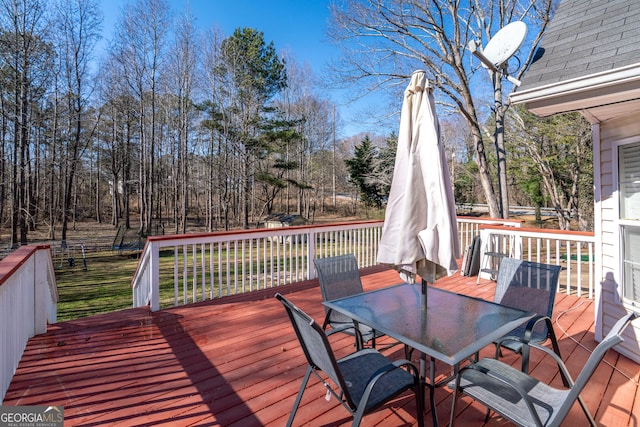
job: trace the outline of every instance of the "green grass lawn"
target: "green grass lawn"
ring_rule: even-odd
[[[137,254],[133,252],[119,254],[115,251],[104,251],[88,254],[86,260],[86,270],[81,256],[76,256],[71,267],[66,259],[54,259],[54,264],[59,297],[57,308],[57,321],[59,322],[133,307],[133,295],[131,287],[131,282],[138,264]],[[160,253],[160,303],[162,309],[174,305],[174,253],[171,249]],[[183,256],[180,251],[177,262],[182,276]],[[183,300],[182,278],[179,278],[179,301]],[[192,283],[193,277],[190,277],[188,299],[192,303]],[[195,280],[199,284],[198,295],[200,301],[201,277],[198,273]],[[192,256],[188,255],[188,265],[191,266]],[[232,270],[228,273],[233,277],[236,271]],[[207,281],[207,296],[210,290],[210,286]],[[219,291],[216,286],[215,295],[219,295]]]
[[[57,322],[126,309],[133,308],[133,295],[131,283],[138,264],[138,254],[134,252],[119,254],[115,251],[106,250],[87,254],[86,269],[82,256],[76,256],[72,265],[65,259],[53,258],[59,297],[57,308]],[[185,254],[179,249],[176,261],[173,249],[160,252],[159,278],[160,308],[172,307],[175,302],[174,292],[178,292],[178,303],[182,304],[185,299],[185,287],[187,303],[194,302],[193,283],[197,284],[195,300],[199,301],[210,298],[211,293],[216,297],[244,291],[240,288],[250,270],[256,276],[261,276],[264,280],[274,267],[258,266],[258,254],[253,252],[253,260],[251,265],[246,261],[242,265],[226,264],[228,255],[226,250],[214,253],[214,278],[207,272],[204,282],[206,296],[202,296],[203,273],[200,269],[193,278],[192,272],[193,264],[193,254],[190,249],[186,255],[188,283],[185,285],[183,275]],[[290,259],[290,255],[281,254],[281,259],[275,261],[277,265],[283,266],[289,263],[303,263],[303,255],[297,254],[298,259]],[[231,281],[229,288],[220,289],[220,280],[224,281],[228,277]],[[174,291],[174,269],[177,265],[178,283]],[[211,254],[207,252],[204,262],[208,266]],[[196,264],[202,264],[201,254],[197,254]],[[261,281],[261,286],[269,286]],[[254,281],[253,286],[260,285]],[[218,260],[223,260],[220,266]]]
[[[74,266],[69,266],[68,261],[62,262],[58,259],[54,259],[54,264],[59,297],[57,308],[57,322],[130,308],[132,307],[132,292],[130,286],[132,278],[138,263],[135,254],[126,254],[120,255],[112,251],[105,251],[96,253],[88,254],[86,259],[87,269],[84,269],[82,257],[76,257]]]

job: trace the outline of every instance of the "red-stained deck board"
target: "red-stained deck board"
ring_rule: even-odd
[[[298,284],[183,306],[152,313],[145,308],[127,310],[51,325],[48,332],[30,340],[4,400],[3,405],[64,405],[65,425],[97,426],[102,425],[160,425],[281,426],[286,422],[306,368],[306,363],[284,310],[273,296],[278,290],[317,320],[322,321],[324,313],[317,281],[306,281]],[[605,359],[621,368],[625,376],[606,365],[600,367],[582,395],[598,421],[606,425],[632,425],[636,419],[633,410],[640,410],[638,387],[640,367],[616,352],[610,352]],[[589,353],[573,340],[592,350],[595,346],[593,331],[594,302],[558,293],[554,313],[554,325],[563,355],[573,376],[577,375]],[[335,400],[325,401],[325,387],[313,377],[307,388],[296,418],[296,425],[350,425],[351,417]],[[416,424],[415,403],[412,394],[407,393],[365,418],[365,425],[394,426]],[[439,281],[435,286],[491,300],[494,292],[494,282],[483,280],[476,286],[474,277],[453,276]],[[381,266],[361,271],[365,291],[400,282],[397,274]],[[485,411],[481,406],[463,397],[458,404],[458,425],[482,425]],[[556,384],[561,382],[551,361],[533,352],[531,358],[530,373]],[[445,388],[436,390],[437,412],[442,425],[447,425],[451,404],[451,392]],[[337,356],[353,351],[353,339],[340,334],[330,338]],[[565,425],[584,425],[584,415],[576,404]],[[405,357],[401,345],[384,351],[391,358]],[[520,358],[505,351],[504,360],[519,367]],[[494,415],[487,425],[492,426],[509,424]],[[492,356],[495,349],[486,347],[480,356]],[[426,425],[431,425],[431,414],[428,410],[424,415]],[[438,372],[446,373],[449,367],[438,363]],[[380,344],[389,343],[384,337]]]

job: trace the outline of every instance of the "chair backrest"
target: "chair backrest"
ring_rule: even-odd
[[[315,320],[279,293],[274,296],[282,303],[285,308],[306,358],[309,365],[314,368],[322,371],[337,385],[344,394],[345,401],[353,409],[357,408],[348,391],[327,337],[325,333]]]
[[[550,317],[551,319],[561,266],[544,264],[505,257],[501,260],[496,286],[494,301],[500,304]],[[541,341],[546,339],[548,331],[545,322],[538,322],[533,333],[533,341]]]
[[[565,401],[558,410],[555,416],[556,420],[563,420],[566,415],[569,411],[590,378],[608,350],[614,346],[624,341],[621,335],[624,330],[628,325],[632,321],[639,316],[637,313],[633,312],[619,319],[603,340],[598,344],[591,354],[570,390]]]
[[[362,293],[363,289],[356,259],[353,254],[347,254],[331,257],[314,259],[314,263],[318,276],[323,301],[328,301],[357,294]],[[334,311],[335,312],[331,312],[330,322],[353,322],[350,318]]]

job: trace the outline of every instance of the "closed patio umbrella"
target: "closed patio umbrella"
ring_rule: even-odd
[[[457,270],[457,259],[460,253],[457,229],[455,202],[444,150],[440,139],[439,126],[431,87],[424,71],[417,71],[412,74],[410,82],[404,94],[394,171],[377,258],[377,262],[389,265],[398,270],[402,279],[413,284],[418,274],[424,282],[433,283],[438,278],[452,274]]]

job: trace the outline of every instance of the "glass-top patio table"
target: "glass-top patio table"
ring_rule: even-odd
[[[434,389],[447,383],[452,376],[435,383],[435,361],[439,360],[453,366],[453,375],[456,375],[461,362],[473,356],[483,348],[532,318],[535,314],[504,306],[491,302],[447,291],[424,285],[404,283],[348,297],[324,302],[325,306],[344,314],[389,336],[421,353],[420,373],[424,384],[430,388],[430,400],[434,425],[437,425],[434,394]],[[427,356],[429,360],[429,374],[427,379],[426,372]]]

